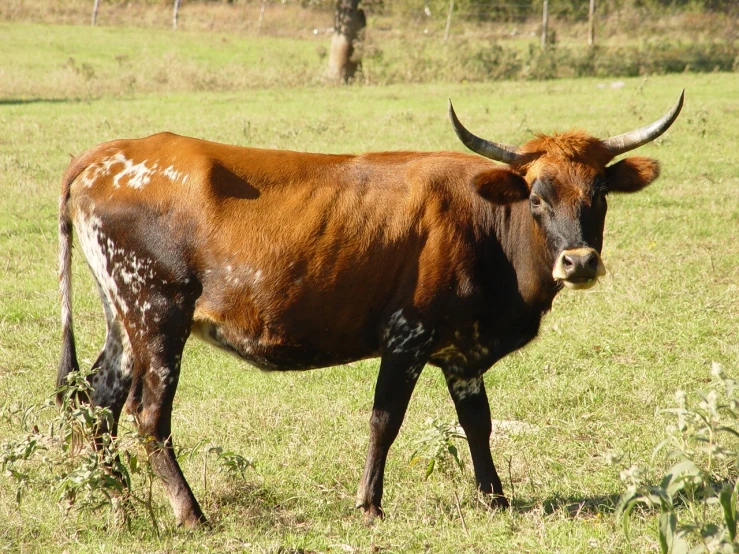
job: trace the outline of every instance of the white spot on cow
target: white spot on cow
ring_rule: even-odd
[[[176,183],[177,181],[182,180],[183,184],[186,179],[186,175],[177,171],[172,164],[164,169],[162,173],[166,177],[171,181]]]
[[[247,286],[256,287],[264,278],[263,272],[255,269],[246,265],[242,266],[238,265],[234,266],[228,265],[224,268],[226,274],[224,277],[226,283],[233,286],[243,283]]]
[[[132,188],[137,189],[141,189],[151,181],[151,178],[157,168],[157,163],[150,168],[146,166],[146,160],[135,165],[132,160],[127,159],[123,153],[118,153],[115,157],[116,162],[124,165],[123,169],[114,177],[113,186],[119,188],[121,183],[121,179],[128,177],[127,185]]]
[[[127,285],[132,293],[138,295],[142,290],[154,277],[154,264],[152,260],[148,258],[139,258],[134,251],[129,252],[122,249],[115,249],[116,257],[111,272],[113,276],[119,278],[123,283]]]
[[[109,156],[103,159],[100,164],[100,168],[104,175],[108,175],[110,173],[112,165],[119,163],[123,163],[125,156],[120,152],[113,156]]]
[[[463,378],[456,375],[451,375],[447,374],[445,377],[453,395],[456,400],[462,400],[468,397],[479,394],[482,388],[482,377]]]
[[[393,354],[412,354],[414,361],[425,360],[428,348],[433,339],[433,331],[428,333],[421,322],[410,323],[403,314],[402,310],[398,310],[390,316],[388,323],[383,332],[383,339],[386,349]],[[423,363],[417,370],[419,374],[423,366]]]
[[[479,326],[479,322],[476,320],[473,324],[473,329],[472,344],[470,350],[470,354],[474,357],[478,359],[489,354],[489,351],[487,347],[481,344],[480,339]]]
[[[91,188],[94,184],[96,179],[97,173],[97,167],[88,166],[79,176],[78,178],[83,186],[87,188]]]
[[[146,321],[146,314],[149,309],[151,309],[152,305],[149,301],[144,301],[140,308],[140,314],[142,321]]]
[[[117,155],[104,158],[99,162],[91,163],[77,178],[82,185],[87,188],[92,188],[99,178],[108,176],[110,173],[111,166],[117,163],[122,163],[125,157],[118,153]]]
[[[392,352],[397,354],[406,352],[409,344],[413,343],[416,339],[424,334],[424,326],[419,322],[414,325],[409,323],[402,313],[402,309],[391,315],[388,325],[385,330],[384,334],[386,345]]]
[[[80,210],[77,214],[75,222],[80,243],[86,259],[102,293],[107,297],[112,304],[117,306],[125,316],[129,308],[119,293],[118,286],[109,268],[110,262],[109,256],[111,252],[109,242],[102,228],[102,222],[100,218],[92,214],[88,215]]]

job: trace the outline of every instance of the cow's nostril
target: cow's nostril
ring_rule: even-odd
[[[586,261],[586,263],[587,267],[591,269],[596,270],[598,266],[598,257],[593,254],[591,254]]]
[[[573,260],[569,257],[565,255],[562,260],[563,265],[567,268],[571,268],[574,264]]]

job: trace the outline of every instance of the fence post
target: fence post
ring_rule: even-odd
[[[91,20],[91,25],[94,26],[96,25],[96,21],[99,5],[99,0],[95,0],[94,3],[92,15]]]
[[[266,0],[262,0],[261,2],[261,6],[258,20],[257,25],[257,34],[259,34],[261,30],[261,27],[263,22],[266,4]]]
[[[173,30],[177,30],[178,17],[178,13],[180,4],[180,0],[176,0],[174,1],[173,14],[173,18],[172,22]]]
[[[595,16],[594,18],[595,10],[595,0],[590,0],[589,7],[589,24],[588,43],[589,47],[593,47],[595,43],[595,38],[594,34],[595,30]]]
[[[548,24],[548,0],[543,0],[543,19],[542,23],[541,46],[542,50],[546,49],[547,44]]]
[[[454,5],[454,0],[450,0],[448,13],[445,30],[444,37],[444,42],[447,42],[451,23],[452,16]]]

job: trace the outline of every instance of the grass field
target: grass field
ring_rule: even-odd
[[[60,338],[56,269],[56,229],[59,180],[70,156],[108,139],[141,136],[164,130],[242,145],[329,152],[405,149],[462,149],[445,118],[447,96],[471,129],[496,140],[517,143],[539,132],[579,127],[601,136],[616,134],[652,121],[672,105],[681,88],[686,88],[686,108],[670,132],[637,153],[657,157],[663,164],[662,177],[642,194],[611,197],[603,258],[610,272],[594,290],[559,295],[537,341],[496,365],[485,377],[494,420],[527,425],[499,425],[490,443],[513,507],[508,513],[487,513],[476,501],[466,446],[459,445],[467,464],[464,474],[446,465],[425,481],[423,464],[410,466],[410,456],[432,417],[447,422],[456,418],[439,370],[425,370],[388,463],[384,504],[387,520],[366,528],[352,505],[368,442],[368,421],[377,367],[375,360],[301,374],[264,374],[194,341],[187,346],[173,420],[175,442],[190,449],[204,441],[253,459],[257,465],[236,480],[218,472],[213,462],[198,454],[181,463],[214,528],[193,533],[176,528],[163,492],[154,484],[154,504],[161,531],[155,534],[145,513],[137,513],[129,531],[109,526],[105,510],[92,514],[65,513],[50,490],[30,490],[19,507],[15,501],[15,483],[0,476],[0,551],[17,552],[657,552],[656,517],[648,513],[633,516],[628,537],[613,516],[614,501],[623,489],[618,470],[633,463],[647,464],[667,421],[656,410],[671,405],[674,390],[695,391],[706,384],[711,361],[721,362],[729,374],[739,374],[739,177],[736,172],[739,110],[737,74],[680,75],[626,79],[615,89],[608,80],[588,79],[517,83],[436,84],[335,88],[289,86],[201,91],[164,64],[165,80],[142,79],[129,90],[106,89],[105,74],[117,79],[113,54],[124,40],[129,50],[160,52],[165,39],[157,32],[46,26],[1,25],[0,32],[26,36],[26,47],[9,40],[0,44],[0,334],[0,443],[25,434],[19,412],[52,396]],[[101,345],[104,331],[99,302],[79,251],[74,260],[76,330],[81,364],[90,365]],[[229,45],[190,34],[209,72],[229,59]],[[84,64],[104,57],[95,70],[96,94],[87,97]],[[275,54],[260,64],[289,57],[290,41],[263,44]],[[605,462],[609,453],[624,456],[620,467]],[[44,416],[32,415],[28,423],[44,427]],[[77,33],[80,42],[53,41]],[[71,57],[78,67],[60,68]]]

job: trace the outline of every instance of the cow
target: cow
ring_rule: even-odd
[[[106,340],[89,376],[91,402],[113,412],[112,433],[123,408],[132,414],[146,442],[152,468],[162,481],[178,523],[192,528],[206,519],[177,462],[172,442],[171,417],[184,345],[191,334],[266,371],[309,370],[375,357],[381,358],[369,426],[369,448],[355,503],[369,522],[382,515],[383,474],[388,452],[398,433],[417,380],[426,363],[440,368],[468,441],[477,487],[495,508],[509,506],[490,452],[491,414],[482,376],[497,360],[531,342],[559,290],[589,288],[606,272],[600,256],[608,194],[637,192],[659,177],[659,162],[645,157],[614,158],[655,139],[670,127],[682,109],[684,90],[673,107],[653,124],[602,141],[579,130],[536,137],[519,147],[484,140],[463,127],[449,102],[449,116],[457,136],[474,154],[455,152],[386,152],[355,155],[331,155],[231,146],[168,133],[103,143],[72,160],[62,179],[59,220],[62,351],[56,386],[64,386],[70,373],[79,371],[72,324],[71,255],[74,229],[100,294],[107,328]]]

